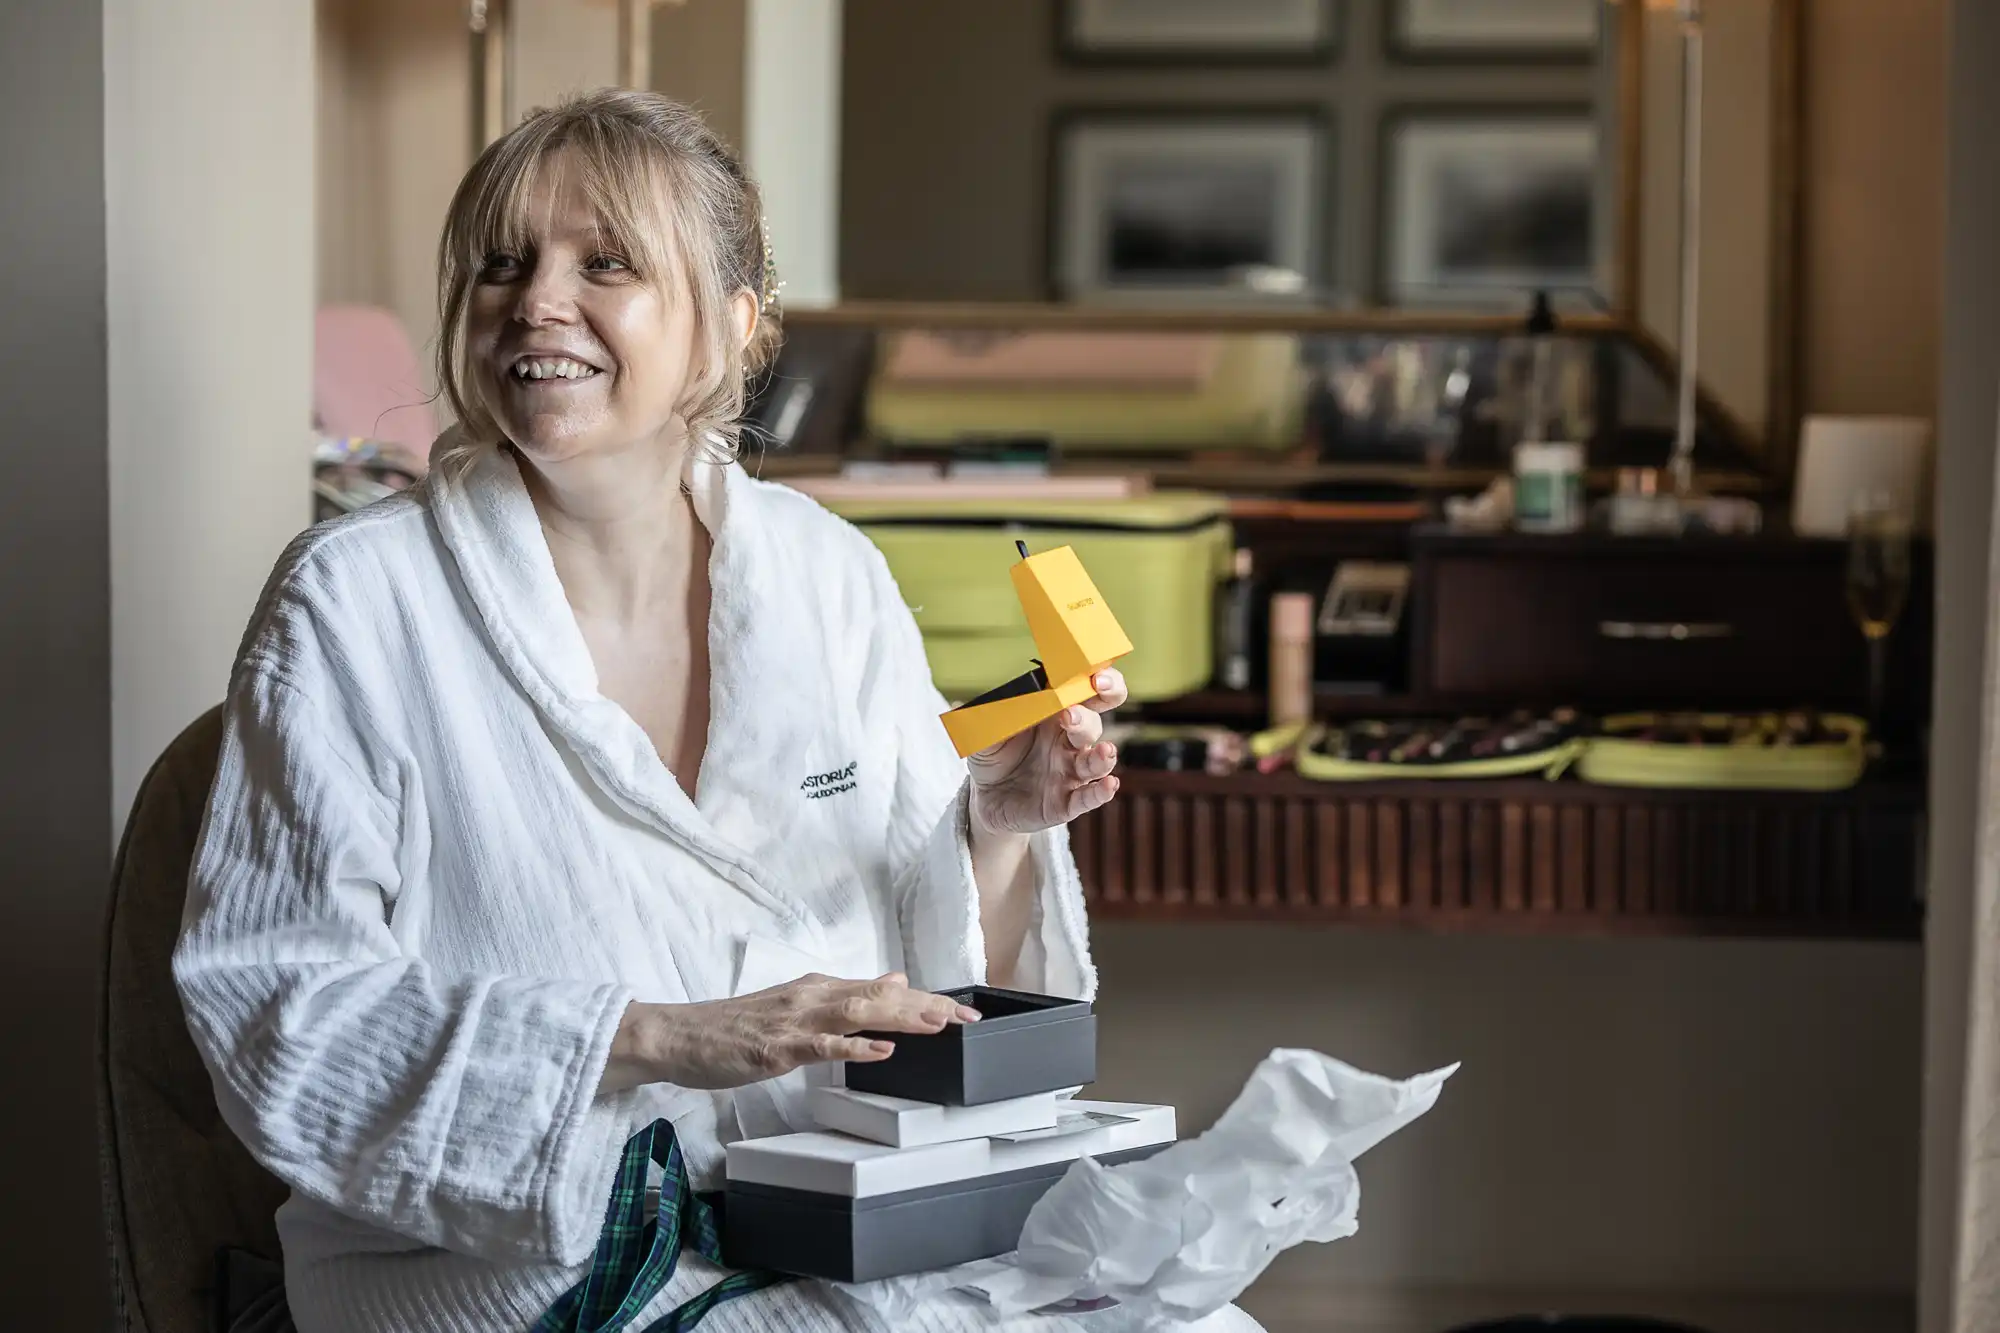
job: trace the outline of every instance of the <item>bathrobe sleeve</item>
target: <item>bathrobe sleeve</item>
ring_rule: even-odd
[[[934,990],[987,980],[988,964],[969,845],[969,782],[966,763],[958,757],[939,718],[948,705],[935,686],[915,621],[879,554],[873,548],[875,621],[867,688],[890,691],[897,760],[889,853],[896,869],[895,898],[907,970],[913,985]],[[1059,826],[1031,837],[1035,903],[1015,978],[1021,988],[1068,998],[1093,999],[1097,980],[1089,949],[1084,901],[1066,827]]]
[[[243,670],[231,691],[223,747],[173,967],[191,1031],[209,1069],[223,1119],[260,1162],[294,1190],[364,1222],[417,1241],[496,1261],[581,1262],[596,1242],[612,1161],[626,1128],[596,1092],[615,1032],[631,995],[622,986],[511,976],[444,977],[400,947],[388,923],[405,876],[420,874],[426,837],[377,747],[368,751],[354,708],[320,677],[309,692],[272,670]]]

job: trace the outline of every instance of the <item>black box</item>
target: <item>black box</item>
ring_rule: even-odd
[[[846,1064],[844,1081],[849,1089],[947,1105],[976,1105],[1047,1091],[1085,1086],[1095,1081],[1096,1021],[1090,1003],[982,986],[973,986],[943,993],[978,1010],[984,1018],[973,1024],[952,1024],[938,1034],[865,1033],[895,1042],[895,1053],[883,1061]]]
[[[729,1268],[766,1270],[844,1282],[867,1281],[942,1268],[1012,1252],[1035,1203],[1068,1171],[1073,1161],[1064,1160],[983,1177],[859,1199],[759,1184],[729,1181],[723,1212],[723,1258]],[[1162,1143],[1096,1155],[1096,1160],[1109,1165],[1146,1158],[1170,1145]]]

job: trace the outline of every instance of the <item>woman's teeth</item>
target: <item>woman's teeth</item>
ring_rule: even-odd
[[[523,358],[515,363],[512,373],[518,380],[545,380],[552,379],[579,380],[593,377],[599,373],[596,368],[569,358]]]

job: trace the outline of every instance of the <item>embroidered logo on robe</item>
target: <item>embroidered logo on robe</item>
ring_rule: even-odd
[[[800,789],[808,799],[815,800],[833,796],[854,790],[856,784],[854,779],[859,761],[851,761],[842,768],[812,775],[803,780]]]

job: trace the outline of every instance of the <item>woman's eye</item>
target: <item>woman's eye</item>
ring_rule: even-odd
[[[504,281],[517,274],[521,266],[518,257],[505,253],[495,253],[487,257],[481,267],[479,276],[482,281]]]
[[[602,253],[591,256],[585,265],[587,271],[605,273],[626,271],[630,267],[623,259],[616,255]]]

